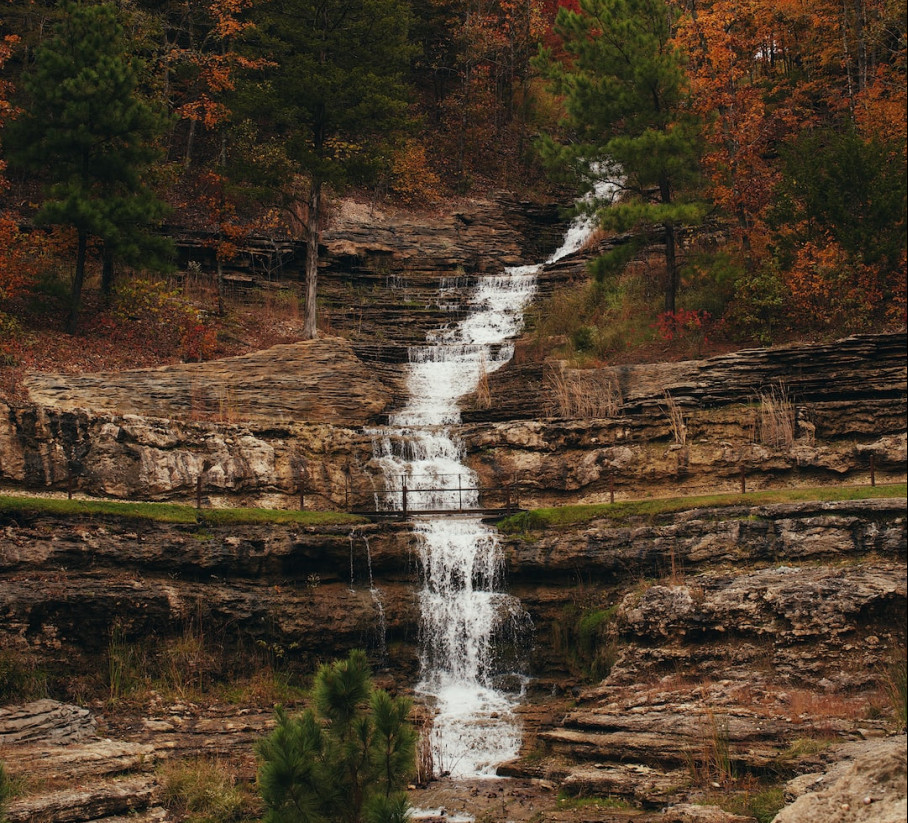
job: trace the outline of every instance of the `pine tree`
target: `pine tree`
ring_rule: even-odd
[[[599,212],[604,227],[619,231],[660,226],[665,246],[664,311],[674,313],[678,286],[677,225],[699,221],[705,206],[684,198],[692,181],[696,180],[698,161],[697,124],[689,114],[683,60],[672,42],[676,12],[665,0],[579,0],[579,12],[560,7],[554,29],[562,41],[566,59],[557,61],[550,49],[543,49],[535,62],[556,93],[563,96],[570,141],[560,145],[549,135],[542,138],[540,147],[543,158],[552,167],[570,170],[588,183],[613,164],[622,177],[623,201]],[[600,261],[597,272],[600,276],[626,261],[635,246],[623,246],[613,258]]]
[[[391,134],[405,123],[407,90],[404,80],[412,50],[407,40],[411,14],[403,0],[273,0],[262,4],[255,17],[256,27],[249,35],[254,55],[266,55],[272,65],[253,79],[254,85],[246,87],[237,108],[244,107],[270,137],[280,142],[293,169],[308,178],[307,216],[306,301],[303,337],[316,337],[317,273],[323,193],[326,187],[341,188],[353,182],[367,182],[380,169],[382,152]]]
[[[112,285],[114,259],[156,267],[163,265],[169,251],[169,243],[148,233],[148,227],[161,220],[166,209],[143,180],[143,176],[159,155],[154,142],[164,127],[163,117],[137,93],[138,63],[128,52],[128,45],[114,5],[67,3],[52,36],[36,49],[34,66],[24,77],[23,114],[10,125],[8,140],[13,162],[42,175],[46,183],[46,198],[35,217],[39,222],[72,226],[79,237],[68,328],[72,334],[77,324],[89,239],[96,238],[103,242],[102,288],[108,293]]]
[[[407,718],[411,706],[407,699],[390,697],[387,693],[372,686],[365,654],[355,649],[347,659],[322,666],[316,676],[312,692],[313,707],[294,718],[279,708],[276,728],[257,745],[260,762],[258,785],[267,809],[264,823],[404,823],[408,819],[406,795],[402,790],[414,767],[415,733]]]

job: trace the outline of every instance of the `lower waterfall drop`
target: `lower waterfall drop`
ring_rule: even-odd
[[[513,354],[513,339],[522,328],[523,312],[535,293],[536,279],[545,264],[507,268],[498,276],[483,276],[469,298],[466,315],[458,324],[430,333],[425,345],[410,347],[407,380],[410,400],[400,412],[391,415],[388,428],[372,431],[375,457],[385,476],[386,496],[378,502],[378,508],[403,508],[412,513],[420,547],[423,587],[420,593],[421,625],[421,679],[415,690],[435,707],[432,746],[435,771],[457,777],[494,776],[496,765],[517,755],[521,741],[521,727],[514,713],[525,681],[514,657],[504,653],[529,633],[530,621],[518,600],[502,591],[503,559],[496,531],[483,523],[479,514],[451,516],[418,513],[444,509],[478,509],[478,478],[463,462],[463,450],[454,428],[460,421],[459,399],[475,390],[483,376],[501,367]],[[551,263],[581,248],[594,229],[595,219],[587,215],[573,221],[559,249],[545,263]],[[601,199],[615,189],[609,184],[598,184],[593,195]]]

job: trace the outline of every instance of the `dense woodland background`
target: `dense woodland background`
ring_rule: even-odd
[[[0,30],[0,338],[7,393],[24,367],[80,370],[206,358],[305,335],[299,320],[307,301],[296,291],[266,313],[230,302],[214,272],[174,272],[171,236],[203,230],[221,268],[249,235],[314,241],[338,196],[351,195],[386,208],[437,210],[454,200],[503,188],[565,203],[590,183],[590,166],[605,156],[620,160],[624,190],[620,203],[602,212],[602,235],[624,233],[633,240],[591,266],[589,280],[557,294],[535,310],[530,322],[544,348],[586,363],[635,356],[692,356],[729,346],[904,327],[906,311],[906,11],[902,0],[566,0],[560,7],[552,0],[128,0],[107,4],[3,1]]]

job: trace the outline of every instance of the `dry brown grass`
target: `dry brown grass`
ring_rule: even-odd
[[[687,435],[687,426],[682,410],[670,393],[666,390],[663,394],[665,403],[663,410],[670,423],[671,429],[675,443],[682,446],[686,445]]]
[[[774,387],[767,393],[761,393],[757,425],[756,440],[765,445],[776,447],[789,447],[794,443],[795,423],[795,415],[793,406],[787,394],[785,387],[780,383],[778,388]]]
[[[621,393],[612,375],[596,371],[583,371],[552,368],[546,374],[546,386],[548,395],[546,405],[546,414],[566,418],[604,418],[616,416],[619,412],[622,402]]]
[[[491,408],[492,403],[486,363],[484,353],[479,365],[479,375],[475,392],[475,404],[478,409],[487,409]]]
[[[792,722],[830,718],[854,720],[866,718],[869,704],[867,696],[851,696],[796,689],[785,692],[787,696],[786,707]]]

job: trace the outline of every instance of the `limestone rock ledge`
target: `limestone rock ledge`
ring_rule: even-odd
[[[321,423],[354,426],[376,421],[403,392],[388,369],[379,377],[374,366],[368,367],[354,353],[350,342],[340,337],[323,337],[313,340],[283,345],[241,356],[200,363],[190,363],[114,373],[71,375],[35,373],[26,378],[25,385],[31,401],[37,406],[64,411],[89,410],[97,414],[137,415],[184,420],[248,421],[282,427],[297,422]]]

